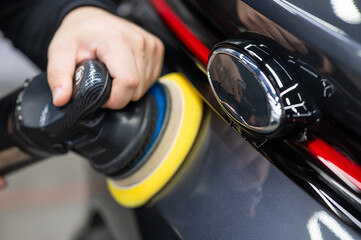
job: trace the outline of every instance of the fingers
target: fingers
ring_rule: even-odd
[[[134,93],[138,86],[139,82],[139,75],[137,67],[134,56],[127,44],[108,44],[110,45],[102,44],[97,50],[96,56],[107,66],[110,76],[113,78],[111,95],[104,107],[112,109],[118,109],[122,108],[129,103]]]
[[[137,26],[123,19],[117,17],[103,10],[92,7],[81,7],[70,12],[64,19],[60,27],[57,31],[49,48],[48,53],[49,60],[48,65],[48,79],[50,87],[53,93],[53,101],[55,106],[60,106],[68,102],[72,93],[72,80],[76,64],[83,60],[93,58],[97,58],[105,63],[113,80],[112,88],[110,98],[104,106],[113,109],[119,109],[123,107],[130,101],[136,101],[140,99],[151,85],[157,80],[161,71],[163,61],[164,47],[159,39]]]
[[[4,189],[6,186],[6,182],[4,178],[2,177],[0,177],[0,190]]]
[[[53,104],[56,106],[61,106],[67,103],[70,99],[72,92],[72,81],[75,69],[76,63],[76,48],[73,43],[67,42],[66,41],[61,43],[52,43],[49,47],[48,56],[49,62],[48,60],[47,72],[48,82],[52,92],[53,96]]]
[[[132,27],[132,31],[126,37],[122,36],[120,40],[114,40],[107,45],[102,44],[97,50],[97,57],[105,63],[113,80],[112,91],[109,99],[104,107],[112,109],[117,109],[122,108],[131,101],[138,101],[152,84],[158,79],[162,66],[164,49],[163,44],[156,38],[143,30]],[[114,44],[114,42],[118,42],[118,44]]]
[[[151,54],[149,55],[154,57],[151,60],[152,64],[148,66],[150,67],[149,71],[147,75],[149,76],[149,85],[146,86],[147,89],[153,84],[157,81],[161,73],[163,65],[164,53],[164,46],[162,42],[157,38],[154,37],[154,41],[152,46],[150,48]]]
[[[138,35],[133,37],[135,41],[132,41],[132,50],[135,57],[136,62],[139,73],[140,79],[139,84],[132,98],[132,101],[138,101],[142,97],[149,87],[155,83],[159,76],[162,68],[163,62],[164,47],[161,41],[150,33],[148,33],[141,29],[137,29],[139,30],[134,32]]]

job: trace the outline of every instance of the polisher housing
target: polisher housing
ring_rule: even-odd
[[[201,124],[203,109],[203,104],[196,91],[186,79],[183,75],[176,73],[165,75],[160,81],[161,85],[167,90],[168,94],[166,118],[158,135],[157,138],[144,157],[142,165],[133,172],[122,178],[108,178],[108,186],[113,197],[121,204],[127,207],[138,207],[143,205],[148,202],[151,198],[163,188],[176,172],[183,162],[191,148],[196,137]]]
[[[3,162],[0,166],[0,173],[4,174],[21,167],[51,156],[73,151],[86,158],[95,170],[107,176],[109,189],[116,200],[121,204],[128,207],[138,207],[150,200],[169,180],[177,170],[187,155],[192,146],[201,122],[203,107],[202,102],[193,88],[182,75],[175,73],[166,75],[158,83],[154,84],[141,100],[129,104],[121,110],[110,110],[101,108],[107,100],[110,94],[112,81],[104,64],[96,60],[88,60],[79,65],[75,75],[72,100],[66,105],[62,107],[57,107],[52,104],[52,95],[46,79],[46,73],[26,81],[23,88],[6,98],[14,110],[7,111],[7,131],[15,141],[19,151],[24,153],[28,157],[20,162],[16,160]],[[0,149],[3,153],[14,149],[6,145],[6,149]]]

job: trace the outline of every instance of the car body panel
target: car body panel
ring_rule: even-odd
[[[175,71],[182,72],[197,89],[203,99],[208,105],[204,113],[203,123],[195,143],[181,168],[161,192],[154,197],[146,206],[135,210],[142,235],[146,239],[360,239],[360,227],[357,217],[357,202],[347,202],[340,194],[340,188],[351,192],[344,183],[332,182],[331,173],[321,168],[320,163],[307,152],[307,147],[298,145],[303,136],[286,139],[259,142],[246,138],[232,129],[229,118],[219,106],[208,82],[205,72],[206,67],[177,37],[161,19],[148,1],[140,0],[123,3],[119,10],[120,15],[133,21],[161,38],[166,46],[164,73]],[[259,1],[242,1],[196,0],[182,1],[168,0],[167,3],[192,32],[210,49],[218,42],[231,38],[237,38],[248,29],[240,20],[239,11],[240,4],[262,20],[261,25],[253,24],[248,26],[256,26],[252,31],[262,35],[279,44],[282,50],[298,57],[300,65],[315,73],[316,78],[309,80],[310,95],[316,98],[323,114],[321,121],[302,132],[311,139],[321,137],[352,160],[358,163],[360,125],[359,96],[360,87],[357,49],[359,45],[358,29],[354,26],[346,27],[343,33],[335,29],[344,28],[345,22],[340,22],[327,1]],[[337,89],[338,99],[330,101],[318,96],[319,92],[311,90],[325,77]],[[294,46],[288,41],[284,42],[270,33],[262,32],[268,24],[296,38]],[[355,194],[357,200],[360,194]],[[330,181],[338,186],[333,186]]]
[[[179,235],[181,239],[318,239],[313,237],[312,232],[316,229],[324,239],[336,239],[341,235],[346,236],[350,239],[356,239],[359,235],[338,219],[330,212],[308,195],[246,142],[217,115],[213,113],[210,118],[208,127],[204,125],[200,133],[202,139],[198,139],[196,144],[190,153],[184,164],[175,177],[161,193],[149,206],[157,211]]]
[[[227,39],[236,36],[241,32],[248,31],[262,34],[274,40],[290,51],[291,54],[295,54],[303,61],[310,65],[317,75],[327,78],[334,84],[342,96],[340,100],[333,102],[333,109],[323,109],[346,129],[361,134],[360,120],[361,84],[360,78],[361,74],[360,62],[361,38],[359,22],[353,24],[345,22],[340,16],[348,14],[349,9],[342,13],[342,9],[337,12],[338,0],[326,1],[275,1],[267,0],[262,2],[249,0],[243,1],[236,0],[226,1],[211,0],[211,1],[200,0],[198,1],[187,1],[210,18]],[[361,5],[354,1],[345,1],[344,6],[348,2],[352,2],[356,17],[355,22]]]

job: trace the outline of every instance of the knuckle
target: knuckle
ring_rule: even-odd
[[[123,33],[125,32],[119,31],[116,33],[116,38],[122,42],[124,42],[126,39],[126,35]]]
[[[136,101],[140,100],[143,95],[140,91],[136,91],[133,96],[132,99],[132,101]]]
[[[150,47],[150,51],[153,53],[157,52],[158,48],[157,43],[154,39],[152,42],[151,40],[149,45]]]
[[[123,108],[124,107],[125,107],[128,102],[124,99],[123,100],[119,94],[114,94],[107,102],[105,106],[110,109],[114,109],[114,110]]]
[[[139,84],[139,79],[137,75],[136,74],[132,74],[130,75],[125,79],[125,83],[126,87],[133,89],[137,88]]]
[[[156,40],[154,42],[153,49],[153,53],[157,55],[155,56],[162,56],[164,52],[164,45],[157,37]]]
[[[115,102],[109,105],[109,108],[114,110],[119,109],[121,109],[125,107],[127,103],[126,103],[123,101],[117,101],[119,102]]]
[[[139,34],[137,37],[137,43],[139,44],[137,44],[139,47],[139,51],[143,54],[145,53],[146,47],[146,38],[143,34]]]
[[[105,57],[107,54],[108,53],[110,52],[110,44],[107,42],[102,42],[104,43],[100,44],[96,47],[97,51],[97,55],[101,57]]]
[[[162,41],[158,39],[157,38],[157,43],[158,53],[159,51],[162,55],[164,53],[165,49],[165,47]]]

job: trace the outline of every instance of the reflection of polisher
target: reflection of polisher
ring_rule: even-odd
[[[0,109],[6,114],[0,119],[0,123],[5,123],[1,127],[0,133],[6,134],[8,140],[4,141],[4,136],[0,143],[0,174],[5,174],[33,162],[50,156],[67,152],[71,150],[88,159],[94,168],[108,177],[108,185],[112,194],[119,203],[129,207],[135,207],[143,205],[161,189],[174,174],[186,156],[191,147],[199,129],[202,115],[202,102],[188,82],[179,74],[168,74],[156,83],[140,101],[130,103],[125,109],[114,111],[100,108],[108,99],[110,93],[112,81],[104,65],[97,60],[88,60],[78,66],[75,76],[73,97],[69,104],[63,107],[55,107],[52,103],[51,92],[46,80],[46,74],[42,74],[26,82],[23,89],[12,94],[0,101]]]

